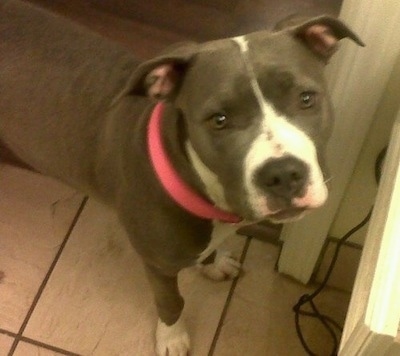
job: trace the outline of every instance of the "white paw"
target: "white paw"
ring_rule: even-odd
[[[228,279],[232,279],[238,276],[240,271],[241,265],[237,260],[233,258],[229,252],[219,252],[218,250],[214,263],[207,265],[201,267],[202,273],[206,275],[209,278],[216,281],[220,281]]]
[[[181,316],[176,323],[170,326],[167,325],[159,319],[156,332],[156,351],[158,356],[187,356],[189,352],[190,347],[190,343],[189,336],[186,330],[186,327],[183,321]]]

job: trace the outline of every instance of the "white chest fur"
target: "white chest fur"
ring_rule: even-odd
[[[199,264],[203,261],[217,249],[223,242],[227,238],[235,234],[238,228],[246,224],[244,223],[240,223],[236,224],[226,223],[214,220],[213,223],[214,228],[213,229],[210,242],[206,249],[201,253],[197,261]]]

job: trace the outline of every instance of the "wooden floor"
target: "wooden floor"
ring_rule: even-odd
[[[188,40],[202,41],[241,34],[256,30],[272,28],[276,22],[291,14],[297,13],[311,16],[324,13],[334,15],[338,15],[342,0],[185,0],[100,0],[30,0],[39,4],[61,13],[133,49],[139,57],[147,58],[166,46],[177,41]]]

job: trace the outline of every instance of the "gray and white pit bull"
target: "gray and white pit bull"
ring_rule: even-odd
[[[142,257],[155,297],[159,318],[156,334],[156,350],[159,355],[186,355],[189,350],[189,338],[181,316],[184,302],[178,290],[177,275],[181,269],[199,263],[204,264],[204,272],[214,279],[236,276],[240,266],[231,256],[215,253],[216,246],[228,232],[237,228],[239,222],[269,219],[275,222],[291,221],[324,204],[327,198],[323,161],[324,148],[332,130],[332,112],[323,76],[324,66],[335,50],[340,39],[347,37],[362,45],[360,39],[342,22],[326,16],[305,20],[291,20],[281,23],[275,32],[261,31],[242,36],[199,44],[189,43],[179,45],[144,63],[139,63],[131,52],[67,20],[21,1],[3,1],[0,10],[0,140],[20,158],[38,171],[57,178],[100,199],[115,209],[134,247]]]

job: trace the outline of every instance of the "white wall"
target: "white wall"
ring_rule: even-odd
[[[374,201],[377,190],[374,173],[375,161],[381,149],[387,145],[390,135],[394,119],[400,106],[400,56],[399,56],[377,110],[372,124],[365,140],[354,171],[339,208],[333,224],[328,235],[339,238],[340,237],[363,219],[368,212]],[[363,245],[366,233],[367,225],[349,240]]]

